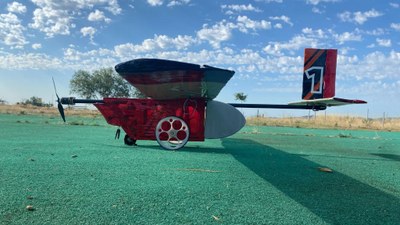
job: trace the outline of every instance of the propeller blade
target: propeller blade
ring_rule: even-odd
[[[52,77],[53,85],[55,93],[58,99],[59,99],[57,92],[56,85],[55,84],[54,77]]]
[[[56,95],[58,104],[57,103],[58,110],[64,122],[66,122],[65,117],[63,106],[62,107],[61,101],[57,93],[56,85],[55,84],[54,77],[52,77],[53,84],[54,88],[55,94]]]
[[[58,101],[58,110],[64,122],[66,122],[65,117],[64,110],[62,104],[61,105],[60,101]]]

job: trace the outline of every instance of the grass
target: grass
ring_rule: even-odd
[[[204,142],[190,142],[180,151],[166,151],[161,149],[155,141],[139,141],[136,147],[125,146],[121,140],[114,140],[115,127],[108,125],[97,110],[66,108],[67,123],[63,123],[56,108],[48,108],[18,105],[0,105],[0,224],[318,224],[398,224],[400,220],[399,208],[400,202],[400,191],[399,154],[400,137],[398,132],[357,130],[359,119],[346,117],[309,120],[300,118],[248,118],[248,126],[229,138],[208,140]],[[329,127],[328,121],[336,129],[306,129],[300,127]],[[364,129],[374,129],[371,121],[368,127]],[[390,124],[395,124],[396,120],[390,120]]]
[[[400,143],[398,132],[358,131],[353,129],[398,130],[399,121],[394,119],[386,120],[384,125],[380,120],[365,120],[355,117],[328,116],[310,119],[304,118],[247,118],[247,126],[232,137],[220,140],[208,140],[202,143],[188,143],[187,147],[177,152],[164,151],[153,141],[140,141],[137,148],[125,147],[121,141],[114,140],[115,127],[108,126],[98,110],[66,108],[67,123],[63,123],[56,108],[37,107],[26,105],[0,105],[0,184],[0,199],[3,204],[0,210],[0,224],[221,224],[346,224],[387,223],[400,220],[397,208],[400,203],[400,175],[397,171],[399,164],[399,154],[397,147]],[[303,129],[303,127],[322,128],[334,128],[334,130]],[[322,168],[334,172],[330,173],[320,172]]]
[[[399,222],[400,189],[399,154],[400,137],[398,132],[325,130],[282,127],[247,126],[230,138],[207,140],[203,142],[189,142],[186,147],[178,151],[163,151],[155,141],[139,141],[136,147],[125,146],[121,140],[114,140],[115,127],[109,126],[80,126],[80,120],[89,125],[93,119],[89,117],[76,117],[78,127],[62,123],[58,116],[32,115],[26,114],[0,114],[0,224],[317,224],[395,224]]]

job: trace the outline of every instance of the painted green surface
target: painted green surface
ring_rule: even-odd
[[[176,152],[163,150],[153,141],[138,141],[139,147],[124,146],[121,140],[114,140],[115,127],[108,126],[101,118],[67,118],[71,125],[61,123],[60,119],[43,116],[13,115],[0,115],[0,224],[400,224],[400,133],[390,132],[327,130],[269,127],[246,127],[230,138],[188,143],[187,147]],[[334,173],[320,172],[317,167],[330,167]],[[26,205],[32,205],[35,211],[26,210]]]

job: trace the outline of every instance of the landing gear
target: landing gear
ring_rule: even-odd
[[[125,135],[124,139],[124,143],[129,146],[136,146],[136,140],[132,139],[127,135]]]
[[[184,120],[180,118],[174,116],[170,116],[162,119],[157,124],[155,133],[157,141],[160,146],[168,150],[177,150],[183,147],[188,142],[189,136],[189,128]]]

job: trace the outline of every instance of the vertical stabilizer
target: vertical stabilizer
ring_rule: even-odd
[[[302,100],[310,100],[324,98],[331,98],[335,96],[335,85],[336,73],[337,51],[336,49],[321,49],[305,48],[304,59],[303,84]]]

